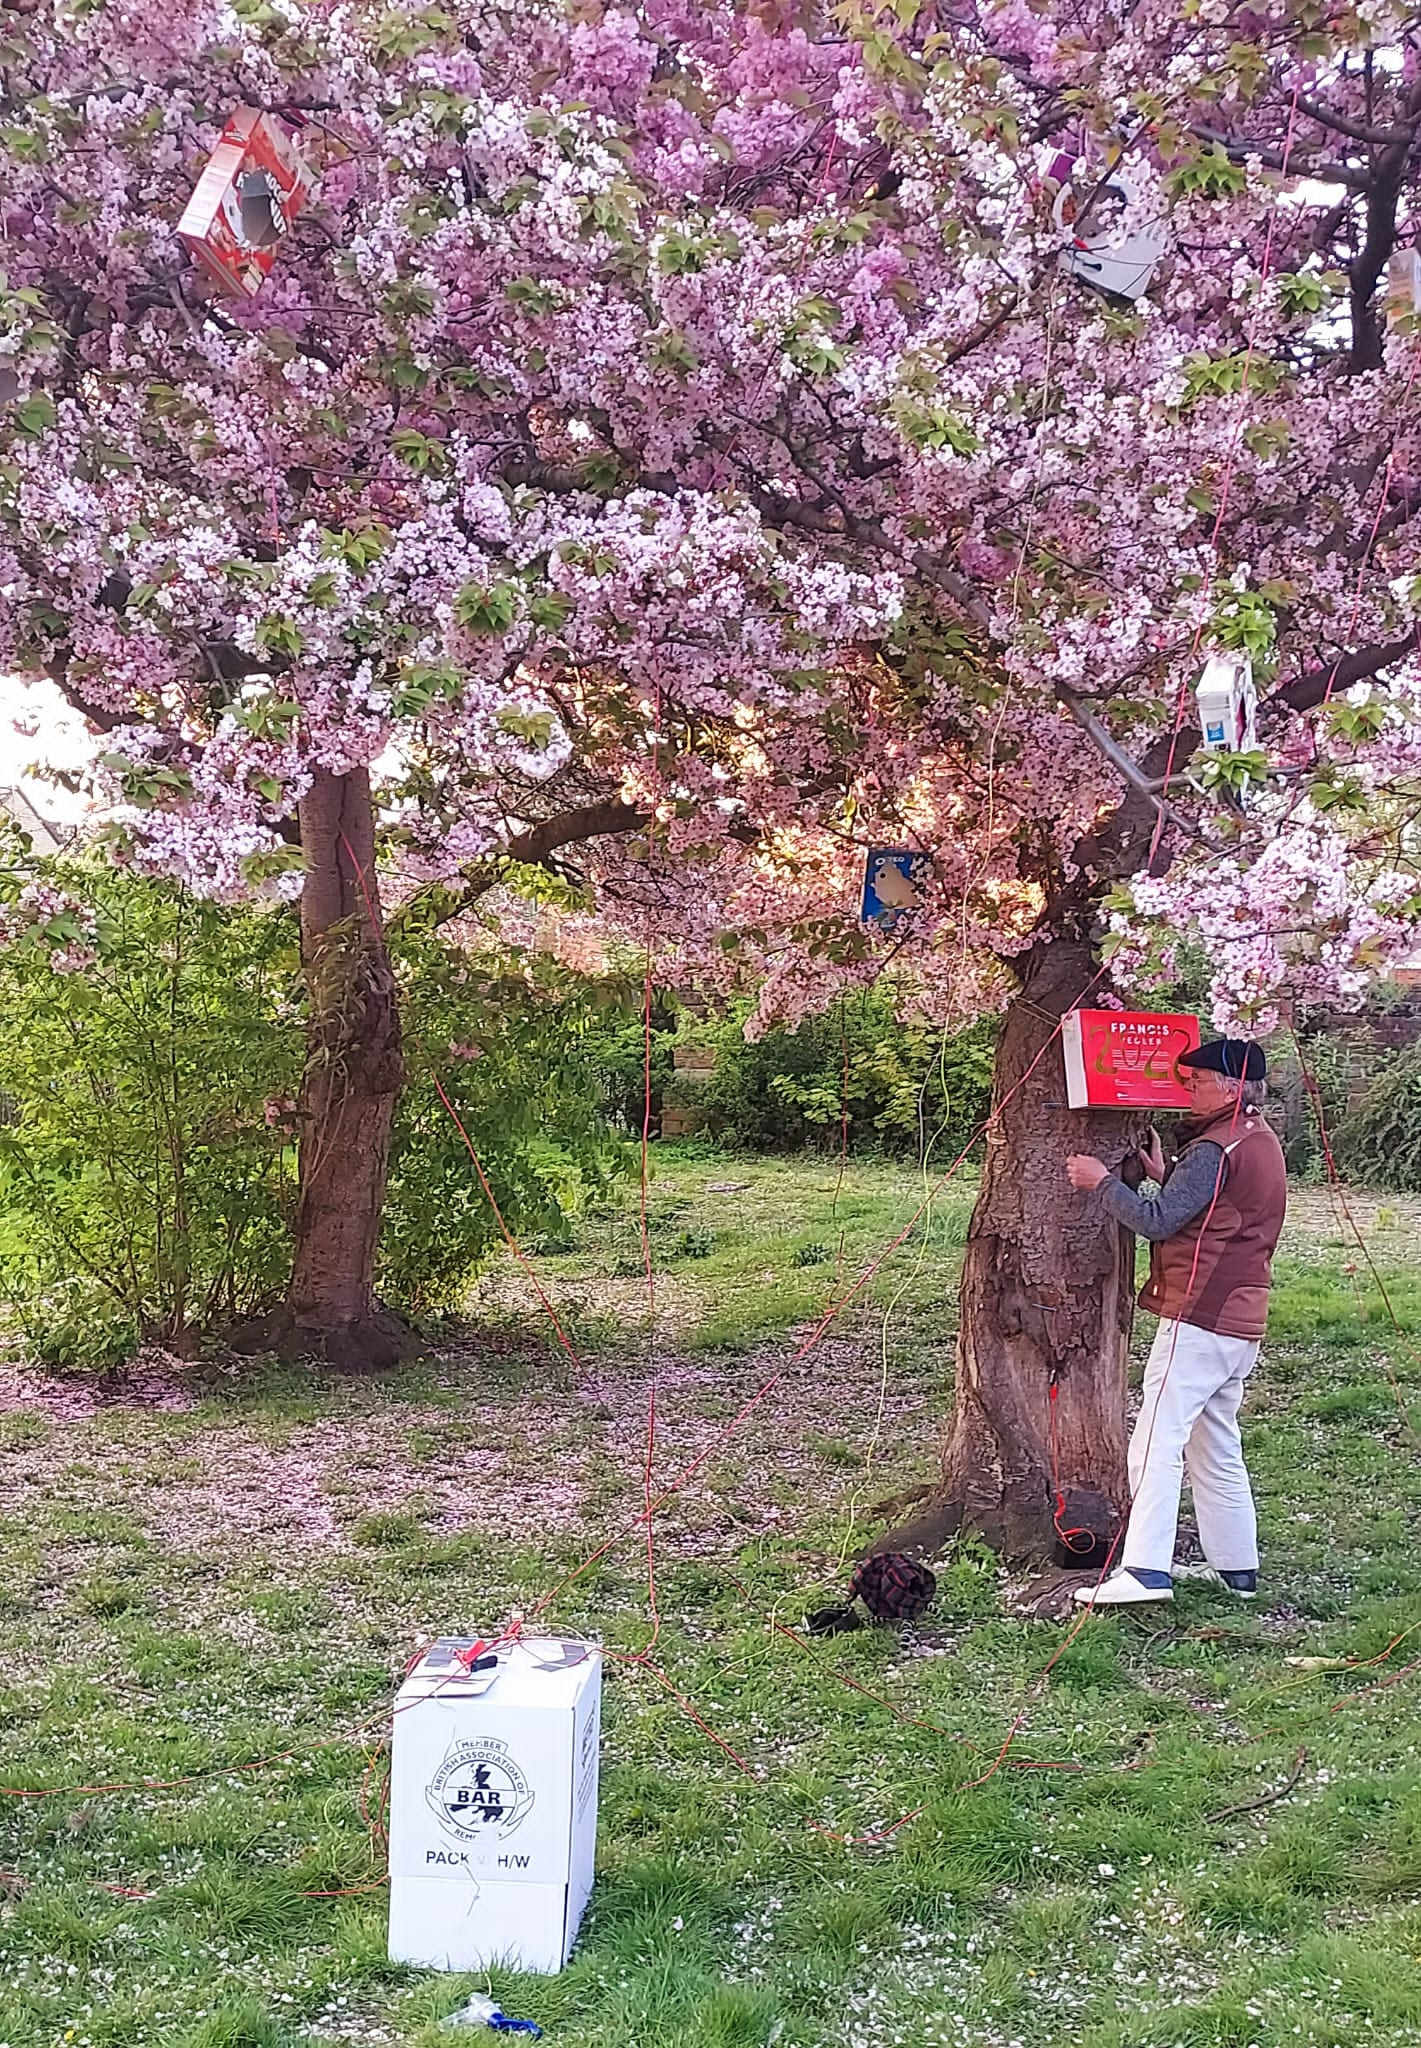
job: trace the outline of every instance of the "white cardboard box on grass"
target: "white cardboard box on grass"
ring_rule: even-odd
[[[538,1637],[500,1647],[496,1670],[465,1673],[456,1659],[472,1639],[440,1638],[406,1680],[395,1699],[392,1745],[390,1819],[390,1951],[393,1961],[462,1972],[502,1962],[530,1971],[554,1973],[567,1961],[592,1886],[597,1804],[601,1666],[598,1650],[580,1642]]]

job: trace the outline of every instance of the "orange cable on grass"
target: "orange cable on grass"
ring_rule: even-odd
[[[641,1528],[648,1512],[655,1512],[679,1491],[723,1447],[780,1382],[788,1368],[812,1354],[835,1321],[870,1282],[895,1250],[904,1242],[939,1191],[955,1176],[981,1137],[1011,1097],[1023,1088],[1053,1047],[1062,1027],[1059,1020],[1038,1052],[936,1182],[903,1227],[863,1269],[853,1284],[833,1302],[788,1360],[747,1397],[730,1421],[656,1494],[650,1506],[605,1539],[541,1598],[529,1615],[535,1619],[589,1569]],[[1107,971],[1102,965],[1079,993],[1080,1003]]]
[[[648,1362],[650,1373],[646,1453],[643,1474],[643,1498],[645,1522],[647,1593],[653,1631],[640,1656],[647,1661],[658,1643],[662,1625],[657,1596],[654,1526],[653,1484],[656,1435],[657,1366],[656,1361],[656,1294],[650,1243],[648,1213],[649,1137],[652,1108],[652,949],[649,935],[645,952],[643,1002],[643,1064],[644,1094],[640,1163],[640,1235],[648,1302]]]

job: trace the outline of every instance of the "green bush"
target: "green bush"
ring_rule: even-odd
[[[392,1140],[390,1183],[380,1243],[378,1278],[383,1295],[416,1315],[457,1305],[477,1269],[503,1245],[503,1236],[473,1159],[434,1083],[440,1082],[466,1130],[503,1216],[515,1239],[567,1243],[573,1219],[632,1168],[633,1151],[608,1123],[602,1048],[626,1036],[630,992],[575,975],[544,955],[468,953],[451,947],[435,933],[396,929],[391,940],[393,966],[404,996],[408,1084],[397,1108]]]
[[[1342,1173],[1372,1186],[1411,1191],[1421,1190],[1421,1046],[1420,1042],[1397,1051],[1379,1063],[1359,1103],[1333,1125],[1334,1149]]]
[[[675,1078],[680,1099],[696,1102],[726,1143],[752,1150],[790,1151],[809,1146],[835,1147],[842,1139],[845,1113],[850,1146],[916,1154],[931,1146],[933,1157],[950,1157],[967,1144],[985,1119],[989,1106],[996,1028],[994,1019],[948,1034],[898,1020],[887,995],[876,992],[842,999],[828,1014],[804,1022],[795,1031],[775,1030],[750,1043],[742,1031],[749,1004],[738,1004],[715,1021],[683,1020],[681,1040],[716,1048],[715,1070],[702,1079]]]
[[[1292,1046],[1284,1046],[1271,1056],[1268,1083],[1270,1113],[1283,1141],[1289,1172],[1296,1179],[1325,1182],[1327,1171],[1316,1103],[1306,1087],[1303,1070]],[[1348,1055],[1345,1044],[1321,1032],[1302,1039],[1307,1075],[1321,1094],[1322,1119],[1336,1148],[1346,1115]]]
[[[12,942],[0,950],[0,1309],[51,1367],[116,1367],[147,1340],[186,1350],[279,1300],[288,1275],[296,1197],[295,1108],[304,1053],[298,930],[292,911],[235,910],[193,899],[177,886],[120,873],[96,860],[35,862],[16,838],[0,844],[0,917],[8,906]],[[459,1305],[470,1278],[503,1240],[477,1170],[433,1084],[437,1075],[469,1134],[510,1229],[567,1240],[570,1218],[630,1165],[631,1151],[608,1124],[595,1048],[627,1031],[632,992],[584,981],[540,957],[468,955],[427,931],[400,931],[396,920],[391,957],[404,999],[409,1082],[396,1113],[377,1279],[384,1296],[417,1314]]]
[[[645,1023],[639,995],[627,994],[627,1015],[610,1015],[582,1039],[582,1056],[606,1113],[619,1130],[640,1140],[645,1105]],[[673,1048],[678,1019],[676,1011],[662,998],[653,1005],[652,1022],[651,1075],[653,1106],[658,1108],[673,1087]]]
[[[289,1141],[266,1108],[295,1096],[302,1044],[291,998],[298,962],[292,916],[232,911],[92,863],[44,863],[41,886],[63,892],[67,907],[49,926],[78,921],[61,942],[83,937],[95,957],[71,971],[56,971],[49,942],[13,943],[0,950],[0,1064],[6,1101],[0,1132],[0,1298],[42,1359],[55,1366],[117,1364],[147,1337],[182,1347],[203,1330],[247,1314],[279,1292],[288,1264],[295,1167]],[[6,872],[12,899],[21,877],[13,864]]]

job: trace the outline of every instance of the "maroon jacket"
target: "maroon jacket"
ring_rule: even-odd
[[[1188,1127],[1188,1145],[1205,1139],[1222,1148],[1224,1155],[1218,1189],[1209,1206],[1174,1236],[1152,1244],[1149,1277],[1139,1297],[1140,1306],[1164,1319],[1180,1321],[1229,1337],[1257,1340],[1265,1333],[1273,1254],[1282,1231],[1286,1205],[1286,1166],[1278,1139],[1259,1111],[1229,1108],[1206,1122]]]

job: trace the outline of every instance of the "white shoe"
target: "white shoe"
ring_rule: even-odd
[[[1077,1604],[1092,1609],[1173,1601],[1172,1584],[1157,1587],[1145,1584],[1129,1568],[1122,1568],[1100,1583],[1078,1587],[1073,1595]]]
[[[1218,1586],[1230,1592],[1234,1597],[1245,1600],[1254,1600],[1257,1596],[1257,1572],[1224,1572],[1206,1563],[1174,1564],[1173,1573],[1174,1578]]]

